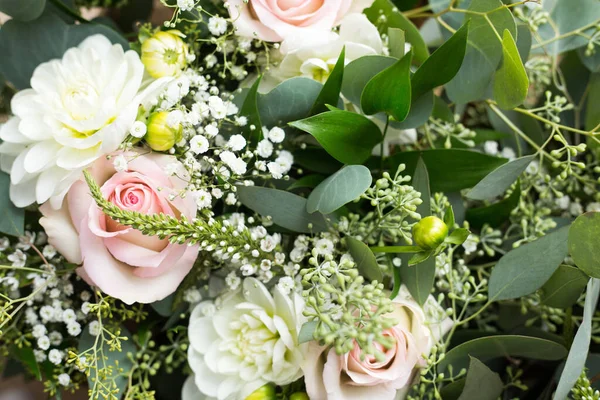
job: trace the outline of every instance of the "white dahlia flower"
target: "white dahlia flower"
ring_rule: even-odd
[[[304,302],[298,294],[293,292],[289,295],[284,294],[278,286],[274,287],[272,296],[261,282],[254,278],[245,278],[242,290],[227,296],[220,303],[204,302],[197,305],[191,314],[189,330],[190,347],[188,353],[188,362],[194,373],[193,378],[196,388],[203,396],[199,397],[189,381],[183,391],[183,400],[194,400],[200,398],[214,398],[220,400],[243,400],[257,389],[269,382],[279,385],[289,384],[302,376],[301,367],[304,360],[305,345],[298,345],[298,333],[304,320],[302,313]]]
[[[136,119],[138,108],[145,98],[161,87],[164,81],[155,81],[141,92],[144,67],[137,53],[133,51],[124,51],[121,45],[114,45],[103,35],[94,35],[87,38],[77,47],[69,49],[60,60],[53,60],[39,65],[35,70],[31,79],[31,88],[18,92],[12,100],[11,107],[14,115],[0,130],[0,168],[11,175],[10,198],[16,206],[23,207],[35,202],[42,203],[50,199],[53,207],[58,208],[71,184],[77,180],[83,169],[99,157],[116,150],[128,134]]]

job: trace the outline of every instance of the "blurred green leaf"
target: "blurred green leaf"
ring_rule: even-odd
[[[349,165],[344,167],[320,183],[310,194],[307,201],[307,210],[310,214],[316,211],[326,214],[333,212],[348,203],[356,199],[370,187],[372,179],[369,169],[361,165]]]
[[[306,175],[295,181],[286,189],[289,191],[301,188],[314,188],[320,184],[325,178],[325,176],[318,174],[309,174],[311,175]]]
[[[504,30],[503,37],[503,61],[495,76],[494,83],[494,97],[500,107],[504,109],[512,109],[522,104],[527,96],[529,85],[529,81],[515,42],[512,36],[508,30]]]
[[[17,207],[13,204],[9,197],[10,183],[10,176],[3,172],[0,172],[0,232],[6,234],[18,237],[24,235],[24,224],[25,210]]]
[[[405,35],[402,29],[390,27],[388,30],[389,46],[389,50],[390,56],[398,59],[402,58],[405,54]]]
[[[589,277],[579,269],[568,265],[563,264],[557,269],[551,277],[540,290],[540,296],[543,303],[551,307],[560,308],[566,308],[575,304],[589,281]]]
[[[25,21],[30,21],[39,17],[44,10],[46,4],[46,0],[0,0],[0,12],[1,12],[10,16],[16,20]]]
[[[294,162],[302,167],[306,170],[313,171],[322,174],[329,175],[334,173],[344,165],[336,160],[323,149],[318,147],[308,147],[304,149],[298,149],[293,153],[294,157]]]
[[[486,200],[495,198],[505,192],[519,177],[531,162],[534,158],[534,156],[527,156],[518,158],[500,166],[489,174],[467,193],[468,198],[476,200]]]
[[[502,393],[504,389],[504,385],[498,374],[492,371],[483,363],[476,358],[470,356],[469,369],[468,368],[465,384],[462,393],[458,399],[461,400],[496,400]]]
[[[289,125],[309,133],[314,136],[317,140],[329,154],[339,161],[346,164],[361,164],[368,159],[374,146],[382,141],[382,135],[377,125],[365,116],[347,111],[329,111],[301,120],[289,123]]]
[[[308,321],[303,324],[298,335],[298,342],[299,344],[307,342],[314,340],[314,332],[319,322],[315,321]]]
[[[483,207],[466,209],[466,219],[472,228],[479,229],[485,224],[488,224],[490,227],[495,228],[508,221],[512,210],[519,204],[520,195],[521,195],[520,185],[517,182],[517,186],[508,197],[500,201]]]
[[[246,136],[249,138],[253,138],[257,139],[262,136],[262,125],[258,105],[258,89],[262,76],[260,76],[253,84],[249,90],[240,109],[239,114],[246,117],[248,121],[246,126],[243,128],[246,132]],[[255,127],[253,131],[251,127]]]
[[[294,77],[281,83],[268,93],[264,94],[258,94],[258,107],[262,124],[268,128],[285,124],[289,122],[304,118],[309,116],[313,105],[317,99],[322,89],[323,85],[311,79],[302,77]]]
[[[577,51],[581,61],[590,71],[595,73],[600,72],[600,52],[597,48],[591,55],[586,55],[586,47],[580,47]]]
[[[455,230],[446,238],[446,242],[457,245],[464,243],[470,234],[469,230],[465,228],[459,228]]]
[[[344,239],[349,252],[353,258],[359,272],[362,276],[372,281],[382,282],[383,276],[381,269],[379,266],[373,253],[365,243],[347,235]]]
[[[34,353],[32,348],[28,347],[24,347],[20,348],[16,345],[12,347],[15,358],[21,362],[26,368],[28,372],[32,374],[34,378],[40,381],[42,380],[42,374]]]
[[[600,278],[600,247],[597,240],[600,236],[600,212],[588,212],[579,216],[571,225],[568,236],[568,249],[571,256],[576,265],[584,272],[588,275],[595,278]]]

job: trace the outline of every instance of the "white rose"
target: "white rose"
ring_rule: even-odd
[[[163,80],[156,81],[140,93],[144,67],[138,55],[133,51],[125,52],[120,45],[114,45],[103,35],[95,35],[87,38],[77,47],[69,49],[60,60],[53,60],[39,65],[34,72],[31,81],[32,88],[21,91],[14,96],[11,105],[14,116],[0,130],[0,161],[1,169],[11,175],[10,198],[16,206],[23,207],[36,202],[43,203],[50,198],[54,208],[60,207],[63,197],[70,187],[80,176],[82,170],[98,158],[117,149],[132,127],[135,121],[139,106],[146,97],[162,87]]]
[[[258,388],[269,382],[279,385],[289,384],[302,376],[301,367],[306,346],[298,344],[298,334],[303,321],[302,312],[304,305],[302,298],[296,292],[286,295],[277,285],[273,290],[273,296],[261,282],[254,278],[245,278],[242,290],[226,296],[216,309],[212,302],[202,302],[195,307],[190,317],[188,362],[194,373],[194,382],[197,389],[206,396],[220,400],[243,400]],[[184,400],[194,400],[203,397],[193,396],[194,391],[189,381],[182,395]]]

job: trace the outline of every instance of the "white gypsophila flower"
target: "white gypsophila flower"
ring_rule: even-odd
[[[4,251],[5,250],[10,246],[10,242],[8,238],[4,237],[3,237],[1,238],[0,239],[0,251]]]
[[[177,0],[177,6],[183,11],[189,11],[193,9],[195,5],[196,0]]]
[[[329,255],[333,254],[334,246],[333,242],[331,240],[324,238],[322,238],[317,241],[314,246],[315,249],[318,255]]]
[[[196,196],[196,204],[199,210],[206,208],[210,208],[212,204],[212,197],[210,193],[204,190],[201,190],[194,192],[194,196]]]
[[[225,282],[230,290],[234,291],[238,289],[241,283],[241,278],[240,278],[236,275],[235,271],[231,271],[225,278]]]
[[[73,309],[67,309],[63,311],[62,312],[62,321],[66,322],[64,323],[69,323],[75,321],[76,321],[76,317],[75,313]]]
[[[273,127],[268,133],[268,138],[271,142],[276,143],[280,143],[284,140],[285,136],[285,131],[282,129],[278,127]]]
[[[86,301],[82,303],[81,308],[81,312],[85,315],[87,315],[90,311],[90,303],[87,301]]]
[[[47,357],[45,351],[39,349],[35,349],[33,350],[34,356],[35,358],[38,363],[42,363],[42,362],[46,361]]]
[[[216,36],[220,36],[224,34],[227,30],[227,22],[224,18],[216,16],[210,18],[209,17],[208,28],[212,35]]]
[[[24,267],[26,263],[27,257],[28,256],[19,249],[18,248],[15,252],[7,256],[7,259],[11,262],[12,266],[19,267]]]
[[[124,172],[128,170],[128,162],[126,158],[122,155],[119,155],[113,158],[113,165],[114,169],[118,172]]]
[[[462,246],[465,250],[465,254],[469,255],[470,254],[475,253],[477,250],[478,242],[476,238],[472,235],[471,235],[463,242]]]
[[[57,349],[53,349],[49,351],[48,356],[48,360],[52,363],[56,365],[58,365],[62,362],[63,358],[63,353],[59,350]]]
[[[47,333],[47,330],[44,324],[38,324],[32,327],[32,336],[35,338],[39,338],[43,336]]]
[[[56,249],[51,245],[49,244],[45,246],[44,247],[42,251],[43,256],[48,260],[53,258],[55,257],[57,253]]]
[[[295,283],[294,279],[288,276],[284,277],[282,277],[277,284],[277,286],[281,289],[284,294],[288,295],[295,287]]]
[[[281,165],[276,162],[270,162],[266,165],[269,171],[274,179],[282,179],[284,172],[285,174],[284,170]]]
[[[269,140],[265,139],[264,139],[259,142],[257,146],[256,151],[259,156],[263,158],[267,158],[270,157],[273,152],[273,145]]]
[[[63,337],[61,333],[56,331],[52,331],[49,335],[48,334],[50,342],[52,346],[58,346],[62,343]]]
[[[72,336],[78,336],[81,332],[82,331],[81,326],[78,322],[70,322],[69,324],[68,322],[67,329],[68,333]]]
[[[61,373],[63,374],[58,375],[57,380],[59,384],[65,387],[68,386],[71,380],[70,376],[66,373]]]
[[[512,148],[508,147],[504,147],[501,152],[500,155],[500,156],[505,158],[509,160],[510,161],[515,159],[516,158],[516,154],[514,150]]]
[[[209,143],[207,139],[203,136],[199,135],[195,135],[189,142],[190,146],[190,150],[195,154],[202,154],[209,150]]]
[[[210,125],[205,126],[204,130],[207,135],[212,138],[213,137],[214,137],[219,134],[219,130],[217,126],[213,124],[208,124]]]
[[[491,155],[497,155],[498,153],[498,142],[494,141],[488,141],[484,142],[484,152]]]
[[[569,207],[569,213],[573,216],[578,216],[582,214],[583,212],[583,208],[580,202],[572,202]]]
[[[208,100],[208,106],[210,110],[211,115],[216,119],[224,119],[227,115],[227,106],[220,97],[214,96],[210,96]]]
[[[227,143],[227,147],[229,148],[233,151],[239,151],[245,148],[246,144],[246,142],[245,138],[241,135],[239,134],[235,134],[237,135],[232,135]]]
[[[237,201],[237,198],[234,193],[228,193],[226,197],[225,202],[228,205],[235,205]]]
[[[219,156],[222,161],[237,175],[241,175],[245,174],[247,170],[247,166],[246,162],[239,158],[233,153],[229,151],[223,151]]]
[[[199,290],[195,288],[193,288],[185,291],[183,297],[184,301],[189,302],[187,303],[195,304],[201,301],[202,300],[202,296]]]
[[[48,350],[48,349],[50,346],[50,340],[47,336],[43,336],[37,339],[37,346],[42,350]]]
[[[223,192],[221,189],[217,188],[213,188],[211,191],[211,195],[215,198],[218,199],[222,198],[223,194]]]
[[[241,291],[231,293],[222,299],[219,308],[210,310],[211,302],[201,303],[195,307],[190,317],[188,361],[194,373],[194,381],[198,390],[205,395],[221,400],[228,399],[244,399],[257,389],[269,382],[279,385],[289,384],[302,376],[301,366],[306,346],[298,343],[298,334],[304,319],[302,312],[304,305],[302,298],[295,292],[285,295],[280,288],[275,287],[272,295],[261,282],[254,278],[246,278],[243,282]],[[184,392],[183,400],[193,400],[186,397]]]
[[[214,67],[217,63],[218,61],[217,57],[213,54],[209,54],[211,55],[206,56],[204,60],[205,60],[206,65],[209,69]]]
[[[593,203],[589,203],[586,207],[586,212],[596,212],[600,211],[600,203],[598,202],[591,202]]]
[[[135,121],[129,131],[130,135],[136,138],[141,138],[145,135],[147,131],[147,127],[145,123],[141,121]]]
[[[80,176],[82,170],[98,158],[117,149],[128,134],[136,119],[139,106],[161,89],[165,80],[154,81],[145,89],[141,90],[144,67],[136,51],[124,51],[121,45],[111,43],[104,35],[94,35],[85,39],[79,46],[69,49],[62,58],[40,64],[35,70],[31,79],[31,88],[19,92],[12,98],[11,109],[15,115],[0,130],[0,168],[11,175],[10,198],[16,206],[23,207],[36,202],[41,204],[50,198],[52,207],[59,209],[64,196],[70,187]]]
[[[571,202],[570,197],[566,195],[555,199],[555,203],[557,206],[558,207],[563,210],[567,210],[568,209]]]
[[[93,321],[89,323],[89,331],[90,335],[94,336],[98,336],[100,334],[101,330],[101,326],[99,322],[97,321]]]

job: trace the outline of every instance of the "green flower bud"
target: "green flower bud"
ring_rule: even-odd
[[[182,127],[179,123],[174,127],[169,126],[167,123],[169,112],[165,111],[157,112],[150,115],[148,119],[147,132],[144,138],[147,144],[155,151],[166,151],[170,149],[178,142],[182,139]]]
[[[427,250],[434,249],[436,248],[444,241],[448,234],[448,227],[440,218],[433,216],[429,216],[422,219],[414,225],[412,232],[415,243],[420,247]]]
[[[292,394],[289,399],[292,400],[309,400],[309,395],[308,397],[307,393],[301,392],[296,392]]]
[[[248,396],[245,400],[275,400],[276,396],[275,387],[270,384],[266,384],[258,389]]]
[[[141,60],[150,76],[157,78],[175,76],[179,75],[186,66],[187,61],[188,47],[186,43],[182,40],[183,35],[179,30],[158,31],[154,35],[143,41],[141,48]]]

